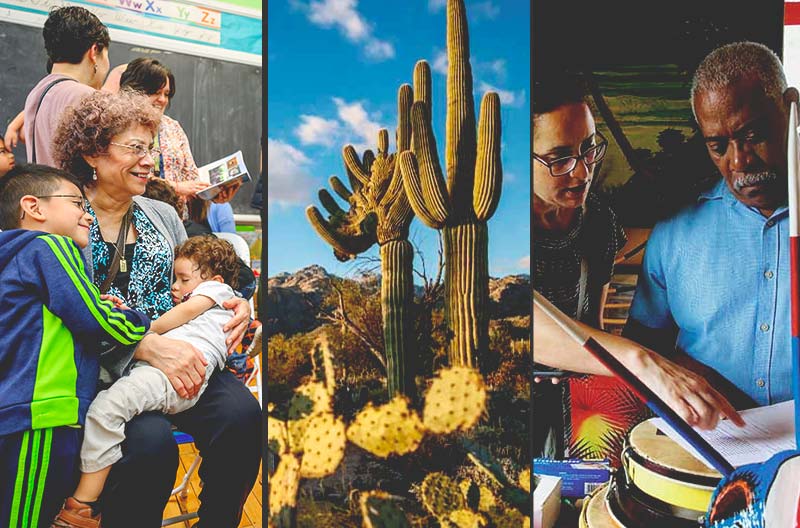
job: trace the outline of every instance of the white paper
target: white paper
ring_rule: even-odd
[[[242,182],[247,182],[251,180],[246,167],[244,161],[241,151],[235,153],[198,168],[198,180],[209,184],[210,186],[203,190],[197,193],[197,196],[206,200],[211,200],[220,192],[221,188],[231,184],[235,181],[241,179]]]
[[[708,431],[695,428],[695,430],[730,463],[736,468],[746,464],[764,462],[778,452],[795,449],[794,402],[790,400],[778,404],[751,409],[739,412],[747,424],[740,429],[729,420],[721,420],[715,430]],[[652,419],[654,425],[708,466],[713,469],[712,465],[701,456],[687,441],[660,418]]]

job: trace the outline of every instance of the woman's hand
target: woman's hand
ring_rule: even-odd
[[[4,137],[4,141],[7,148],[10,149],[16,148],[19,141],[25,143],[24,129],[23,126],[24,122],[23,117],[23,112],[22,112],[8,124]]]
[[[247,329],[250,324],[250,306],[247,300],[238,297],[229,300],[223,303],[223,308],[234,310],[234,316],[227,322],[223,328],[223,332],[227,333],[230,329],[232,331],[226,340],[228,347],[228,354],[232,353],[241,342]]]
[[[187,181],[173,182],[176,193],[182,197],[194,197],[196,193],[205,189],[209,186],[208,184],[197,180],[189,180]]]
[[[705,378],[667,359],[655,352],[647,349],[641,349],[628,367],[670,407],[691,425],[704,429],[714,429],[721,417],[726,417],[739,427],[746,423],[726,398],[710,385]]]
[[[241,180],[237,180],[237,181],[227,186],[224,186],[216,196],[211,200],[215,203],[219,204],[226,203],[233,199],[233,198],[242,184]]]
[[[152,366],[162,371],[167,377],[178,395],[186,399],[195,397],[202,386],[205,377],[207,361],[201,352],[188,342],[168,338],[152,333],[145,336],[137,347],[133,358],[146,361]]]

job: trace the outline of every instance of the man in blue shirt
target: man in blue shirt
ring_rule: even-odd
[[[649,240],[625,335],[671,357],[682,353],[718,373],[752,400],[749,404],[767,405],[792,398],[787,191],[787,161],[788,101],[798,95],[795,89],[788,88],[780,61],[772,51],[760,44],[746,42],[726,45],[711,52],[699,66],[692,83],[691,105],[711,158],[724,178],[678,214],[656,225]],[[741,406],[747,405],[748,398],[733,398]]]

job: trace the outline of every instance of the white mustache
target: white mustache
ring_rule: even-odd
[[[746,173],[734,180],[733,184],[734,188],[738,191],[747,186],[760,184],[777,180],[777,173],[773,171],[763,171],[765,172],[750,173]]]

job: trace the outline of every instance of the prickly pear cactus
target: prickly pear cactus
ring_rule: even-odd
[[[450,525],[459,528],[484,528],[486,525],[486,520],[483,515],[480,514],[467,509],[454,510],[449,514],[448,519]]]
[[[329,413],[314,415],[307,423],[303,440],[303,455],[301,463],[300,476],[304,478],[321,478],[334,473],[344,456],[346,443],[345,426],[344,422]]]
[[[303,439],[309,422],[315,415],[332,412],[332,402],[324,383],[318,382],[308,382],[297,388],[289,403],[288,416],[288,430],[291,450],[295,453],[300,453],[303,449]]]
[[[414,451],[419,445],[424,435],[422,423],[417,413],[409,408],[407,399],[402,396],[397,396],[387,403],[376,407],[370,403],[361,411],[357,415],[347,431],[347,437],[353,443],[379,457],[385,458],[391,455],[401,455]]]
[[[445,174],[440,166],[431,119],[431,106],[416,89],[416,77],[421,76],[430,93],[430,72],[427,63],[420,61],[415,70],[415,100],[411,112],[413,151],[400,153],[400,164],[405,190],[415,214],[429,227],[442,230],[445,250],[445,306],[447,323],[452,336],[448,352],[451,365],[478,366],[479,358],[488,349],[488,234],[487,221],[494,213],[499,201],[502,184],[502,170],[500,154],[500,105],[497,93],[489,92],[482,99],[478,129],[476,133],[468,32],[464,0],[447,0],[447,51],[448,57]]]
[[[425,398],[423,414],[423,422],[427,430],[436,433],[449,433],[458,430],[466,430],[475,425],[485,410],[486,406],[487,392],[481,376],[477,371],[468,367],[451,367],[439,371],[430,386]]]
[[[487,514],[492,524],[496,528],[530,528],[530,518],[517,510],[509,508],[505,509],[498,507],[494,507]]]
[[[423,505],[427,511],[442,522],[442,520],[447,520],[451,512],[459,510],[465,509],[466,505],[464,498],[457,484],[445,474],[438,472],[427,474],[423,481],[420,492]]]
[[[359,502],[365,528],[410,528],[410,525],[405,514],[395,503],[389,494],[379,491],[370,491],[360,494]]]
[[[269,508],[270,524],[280,528],[289,528],[293,522],[292,518],[296,507],[296,499],[300,481],[300,459],[290,454],[286,454],[281,457],[275,472],[269,479]]]
[[[529,467],[521,471],[518,477],[518,484],[522,489],[528,493],[532,492],[531,491],[531,471]]]
[[[268,440],[268,448],[278,455],[289,451],[289,447],[288,430],[285,422],[272,417],[268,416],[267,430]]]
[[[477,484],[469,479],[464,479],[459,482],[459,486],[469,507],[473,510],[484,512],[488,512],[489,510],[497,505],[497,498],[491,489],[486,486]]]
[[[347,260],[365,251],[377,242],[380,247],[382,282],[381,297],[388,390],[390,397],[400,393],[414,397],[415,393],[412,355],[414,350],[413,321],[413,248],[408,240],[408,230],[413,214],[404,190],[399,166],[396,162],[396,155],[388,153],[388,131],[382,128],[378,135],[377,155],[368,150],[361,160],[351,145],[344,147],[343,156],[352,191],[335,176],[328,180],[334,191],[349,204],[349,210],[344,211],[326,189],[319,191],[320,201],[330,214],[327,221],[316,207],[310,205],[306,211],[308,220],[319,235],[333,247],[335,255],[341,260]],[[413,96],[411,86],[403,84],[398,91],[398,122],[396,136],[398,154],[410,148],[411,141],[410,108]]]

